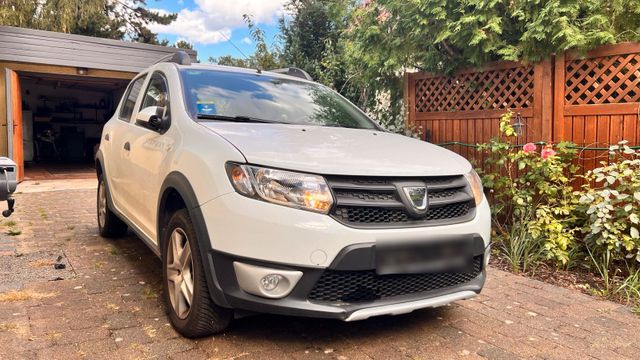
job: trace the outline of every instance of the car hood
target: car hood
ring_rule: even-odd
[[[421,176],[458,175],[471,171],[471,165],[467,160],[453,152],[426,142],[400,135],[379,131],[332,127],[276,124],[214,122],[202,122],[201,124],[226,139],[242,153],[249,163],[280,168],[327,175],[405,176]]]

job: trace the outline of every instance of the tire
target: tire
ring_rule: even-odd
[[[163,233],[162,252],[164,298],[167,305],[170,321],[176,331],[188,338],[195,338],[212,335],[226,329],[233,316],[233,311],[216,305],[211,299],[207,284],[195,229],[186,209],[177,210],[171,217],[166,232]],[[190,291],[191,301],[188,301]],[[188,249],[189,253],[185,253]]]
[[[97,206],[97,217],[99,232],[100,236],[108,238],[116,238],[126,235],[128,227],[109,207],[108,196],[108,188],[105,183],[104,176],[100,175],[98,179]]]

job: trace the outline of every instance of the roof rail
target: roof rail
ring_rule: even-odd
[[[288,68],[283,68],[268,70],[268,71],[281,74],[302,78],[313,82],[313,78],[305,71],[299,68],[293,67],[286,67]]]
[[[184,51],[178,51],[171,54],[166,55],[156,61],[156,63],[167,62],[175,63],[181,65],[191,65],[191,57]]]

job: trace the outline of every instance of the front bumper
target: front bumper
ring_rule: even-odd
[[[485,198],[476,208],[475,219],[462,223],[438,226],[387,229],[359,229],[346,226],[327,215],[277,205],[248,198],[234,192],[219,197],[200,206],[212,248],[217,251],[265,261],[299,266],[325,268],[329,266],[343,249],[354,244],[365,244],[410,242],[423,243],[440,240],[444,237],[476,234],[481,237],[486,248],[490,243],[491,217],[489,205]]]
[[[480,292],[484,284],[489,253],[490,233],[490,211],[486,199],[476,207],[476,217],[468,222],[441,226],[393,229],[358,229],[345,226],[329,216],[276,205],[247,198],[236,193],[231,193],[219,197],[200,206],[210,242],[210,247],[201,253],[209,254],[204,268],[213,281],[208,284],[214,300],[218,305],[239,310],[297,316],[331,318],[349,321],[363,319],[377,315],[406,313],[420,308],[440,306],[456,300],[469,298]],[[431,288],[427,287],[404,294],[397,294],[359,301],[319,301],[310,297],[314,287],[325,273],[331,271],[375,271],[375,261],[371,258],[376,244],[409,243],[427,243],[449,237],[471,237],[476,245],[475,255],[481,257],[479,269],[473,277],[449,286]],[[253,295],[241,289],[234,267],[234,262],[267,268],[298,272],[303,274],[291,292],[282,298],[274,299]]]
[[[469,280],[449,286],[431,288],[424,291],[413,292],[387,297],[383,296],[388,290],[379,288],[381,296],[373,296],[365,300],[351,302],[339,301],[325,301],[312,299],[314,291],[323,275],[327,272],[356,274],[360,273],[364,274],[374,270],[371,266],[374,247],[365,248],[348,248],[326,269],[294,266],[268,262],[236,256],[215,251],[209,252],[210,264],[214,264],[218,282],[229,307],[250,312],[312,317],[331,318],[349,321],[365,319],[376,315],[406,313],[421,308],[441,306],[454,301],[473,297],[481,291],[486,277],[485,265],[483,259],[480,266]],[[234,262],[272,269],[301,272],[302,276],[288,296],[280,299],[271,299],[246,293],[240,286],[234,268]],[[476,244],[475,257],[484,259],[490,250],[483,247],[481,238],[475,235]],[[392,277],[405,275],[382,275],[381,277]],[[442,280],[438,280],[433,283],[443,284]]]

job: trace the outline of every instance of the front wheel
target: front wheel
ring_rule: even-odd
[[[170,320],[174,328],[183,335],[190,338],[196,338],[214,334],[223,330],[228,326],[232,318],[232,310],[220,307],[214,304],[209,294],[197,238],[194,227],[186,209],[180,209],[172,215],[162,243],[162,251],[164,295],[168,308]]]
[[[98,179],[97,200],[97,217],[100,236],[110,238],[122,237],[126,234],[128,226],[110,210],[108,200],[108,189],[103,175],[100,175]]]

